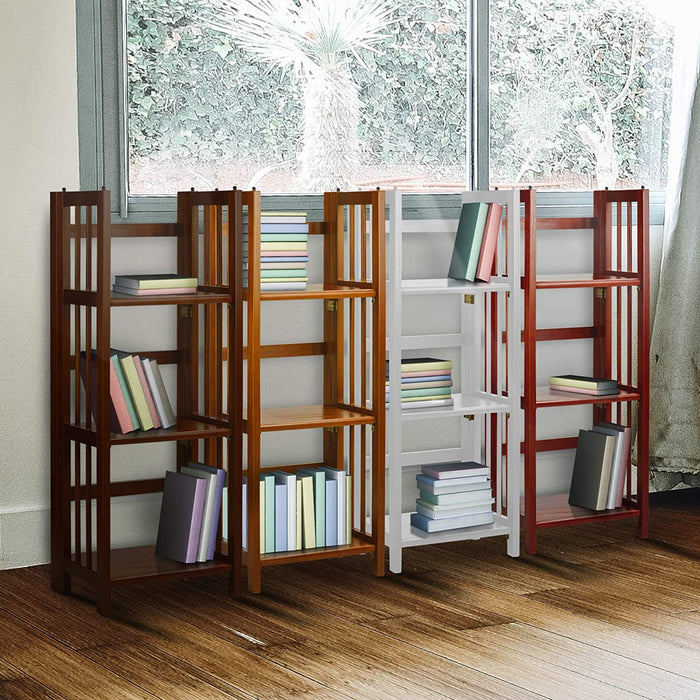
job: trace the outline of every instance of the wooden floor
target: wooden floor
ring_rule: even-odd
[[[508,559],[503,539],[407,550],[404,574],[377,579],[369,573],[369,561],[362,557],[265,569],[262,594],[235,601],[224,596],[221,578],[122,587],[115,599],[113,620],[100,617],[89,602],[90,590],[81,588],[79,598],[65,598],[50,591],[47,566],[0,572],[0,699],[49,698],[87,699],[154,698],[196,700],[202,698],[459,698],[700,698],[700,506],[696,492],[673,502],[657,501],[652,509],[650,541],[636,539],[631,522],[616,522],[547,531],[541,535],[539,555]]]

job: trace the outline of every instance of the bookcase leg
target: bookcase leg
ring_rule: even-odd
[[[507,539],[507,552],[508,556],[518,558],[520,551],[520,545],[519,538],[509,536]]]
[[[400,547],[390,547],[389,552],[389,568],[391,572],[397,574],[401,573],[402,569],[402,551]]]
[[[228,595],[231,597],[237,598],[241,597],[242,593],[242,583],[241,576],[239,571],[233,571],[229,577],[228,582]]]
[[[62,569],[55,566],[52,567],[51,581],[52,589],[57,592],[64,595],[71,595],[71,578],[70,574],[65,573]]]
[[[261,592],[261,567],[249,566],[248,569],[248,577],[247,582],[248,586],[248,590],[250,593],[257,594]]]
[[[648,539],[649,533],[648,517],[639,517],[637,525],[637,533],[640,538]]]
[[[525,549],[528,554],[536,554],[536,528],[526,528],[525,535]]]
[[[99,587],[97,593],[97,609],[100,614],[107,617],[111,616],[111,591],[107,588]]]
[[[380,577],[385,575],[385,564],[384,547],[381,547],[379,552],[376,552],[373,556],[373,571],[376,576]]]

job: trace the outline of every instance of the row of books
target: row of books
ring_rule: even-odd
[[[111,349],[110,354],[110,431],[124,434],[137,430],[149,430],[155,428],[170,428],[176,424],[176,419],[156,360]],[[93,418],[97,423],[97,408],[96,355],[93,350],[91,358],[91,401]],[[84,386],[86,382],[87,369],[86,354],[83,350],[80,357],[80,372]]]
[[[454,404],[452,396],[452,361],[435,358],[425,357],[421,358],[402,359],[401,366],[401,410],[431,407],[449,406]],[[385,388],[385,401],[388,408],[390,395],[389,376],[389,361],[386,365]]]
[[[308,261],[308,226],[305,213],[285,212],[263,212],[261,216],[261,232],[260,285],[261,291],[305,290],[308,279],[307,265]],[[243,268],[244,286],[248,286],[248,227],[247,216],[244,216],[243,227]]]
[[[152,274],[124,275],[116,275],[112,289],[114,293],[136,296],[152,296],[165,295],[192,294],[197,291],[198,279],[194,277],[190,277],[173,273],[156,273]]]
[[[490,482],[490,469],[486,466],[472,461],[422,465],[420,474],[415,475],[420,496],[416,499],[416,512],[411,514],[411,525],[429,533],[492,524],[493,520],[492,504],[494,503]]]
[[[585,394],[590,395],[614,395],[619,393],[619,388],[618,384],[615,380],[577,375],[559,375],[549,377],[549,386],[551,390],[556,391]]]
[[[157,556],[185,563],[205,562],[214,558],[219,518],[221,511],[226,474],[225,470],[201,463],[190,462],[178,472],[166,472],[155,551]]]
[[[609,422],[601,422],[588,430],[580,429],[576,450],[568,504],[596,511],[618,508],[622,505],[625,478],[630,460],[631,438],[631,431],[629,427]]]
[[[321,547],[350,544],[352,527],[351,506],[352,491],[350,475],[343,470],[327,467],[297,469],[294,473],[275,471],[263,473],[260,478],[260,553],[284,552]],[[247,483],[243,484],[243,541],[247,544]]]
[[[455,279],[490,282],[493,267],[499,230],[500,230],[503,206],[497,203],[470,202],[462,205],[448,276]]]

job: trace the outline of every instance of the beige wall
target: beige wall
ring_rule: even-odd
[[[0,82],[3,92],[0,114],[0,309],[0,569],[49,561],[49,504],[49,192],[58,188],[78,188],[78,163],[75,46],[75,1],[69,0],[0,0]]]

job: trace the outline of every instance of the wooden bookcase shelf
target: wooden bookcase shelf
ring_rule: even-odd
[[[234,296],[229,280],[234,252],[225,248],[226,221],[240,223],[241,199],[240,192],[186,193],[178,194],[178,223],[110,225],[110,192],[55,192],[51,194],[51,536],[52,588],[69,595],[73,575],[95,586],[99,613],[109,615],[112,586],[129,582],[230,572],[229,586],[233,589],[232,560],[219,552],[213,561],[186,565],[155,556],[154,546],[117,549],[111,546],[112,498],[163,491],[163,477],[119,482],[119,465],[112,463],[112,447],[175,441],[176,462],[162,468],[178,468],[193,460],[227,468],[231,461],[234,416],[228,411],[223,396],[234,396],[233,375],[225,370],[223,355],[216,349],[229,342]],[[176,317],[175,348],[151,352],[129,348],[132,353],[154,358],[161,365],[176,365],[177,395],[170,397],[178,417],[175,427],[117,434],[110,431],[110,355],[113,344],[121,348],[118,338],[112,338],[111,308],[169,306]],[[200,280],[199,291],[192,294],[134,297],[111,294],[111,238],[133,238],[136,256],[140,238],[155,236],[171,238],[177,253],[177,273]],[[94,367],[80,376],[80,355],[95,358]],[[95,395],[94,408],[86,398]]]
[[[401,193],[395,192],[390,203],[390,238],[389,323],[387,337],[389,356],[389,406],[387,410],[388,442],[389,513],[386,518],[390,571],[401,572],[403,548],[407,547],[503,535],[507,537],[507,553],[513,557],[519,554],[519,522],[520,469],[519,440],[512,422],[520,410],[521,344],[508,339],[520,339],[520,222],[518,192],[465,192],[464,201],[494,202],[504,206],[504,217],[498,239],[495,274],[488,283],[470,282],[447,278],[405,279],[403,272],[404,236],[421,234],[403,230]],[[404,512],[404,503],[416,498],[418,491],[414,481],[410,486],[404,483],[421,465],[456,460],[475,460],[490,466],[492,494],[496,499],[493,524],[429,533],[410,526],[411,512]],[[442,357],[446,349],[460,356],[453,368],[453,406],[401,409],[400,367],[403,351],[414,351],[412,356]],[[426,297],[439,315],[445,304],[461,304],[459,332],[404,335],[402,325],[404,299],[417,296]],[[412,432],[435,426],[434,421],[460,421],[460,446],[407,451],[402,446],[404,427]],[[448,259],[444,261],[445,272],[449,266]]]
[[[325,193],[324,197],[324,222],[309,225],[309,234],[323,237],[323,282],[297,291],[260,291],[261,221],[260,192],[254,191],[241,193],[248,224],[248,286],[244,288],[241,274],[234,282],[234,321],[231,365],[237,392],[232,401],[235,408],[233,464],[240,465],[232,474],[234,520],[227,545],[233,559],[236,591],[242,590],[241,567],[246,565],[248,591],[261,592],[263,567],[359,554],[372,554],[374,574],[384,575],[384,468],[385,450],[384,419],[385,310],[385,271],[384,192]],[[247,542],[242,542],[242,483],[257,484],[261,474],[274,468],[262,465],[261,436],[265,433],[294,430],[323,430],[323,460],[315,465],[279,465],[278,470],[295,471],[302,466],[325,466],[343,469],[352,476],[351,508],[352,530],[351,544],[269,553],[260,552],[260,489],[246,488]],[[261,406],[261,359],[316,355],[323,360],[323,404],[269,408]],[[324,337],[322,342],[270,345],[261,345],[261,315],[265,301],[322,301]],[[242,260],[242,238],[238,234],[232,245],[236,258]],[[244,374],[247,380],[245,395],[242,390]]]
[[[524,411],[524,496],[521,509],[526,551],[536,552],[537,529],[636,517],[639,537],[648,537],[649,385],[649,191],[643,190],[599,191],[594,193],[594,217],[538,219],[536,215],[536,193],[532,190],[520,193],[525,212],[525,263],[521,286],[524,291],[524,388],[521,404]],[[587,405],[591,407],[593,423],[612,421],[635,427],[636,484],[632,485],[632,470],[628,468],[623,506],[611,510],[593,511],[568,505],[568,494],[537,495],[537,455],[542,452],[576,448],[577,437],[536,439],[537,421],[547,419],[547,409]],[[598,396],[553,391],[537,384],[537,342],[589,339],[593,344],[592,376],[615,378],[620,386],[619,394]],[[593,230],[593,270],[590,274],[542,275],[537,273],[537,229],[552,231]],[[539,290],[590,289],[593,296],[593,324],[587,327],[565,328],[537,328],[537,294]]]

